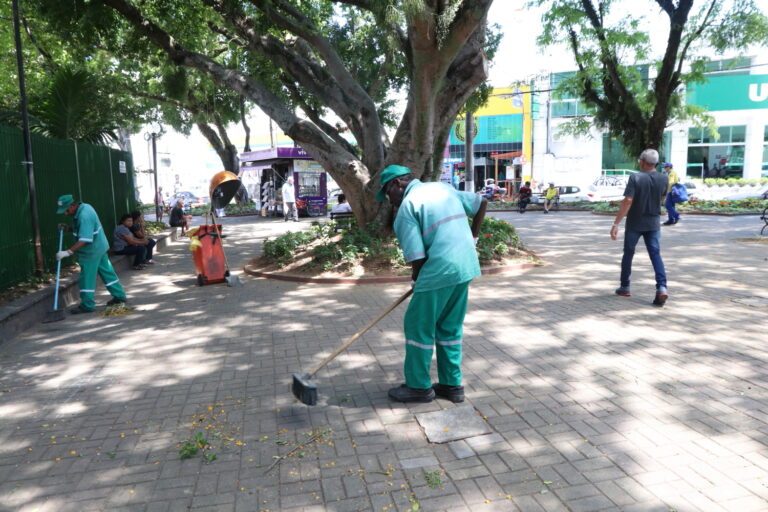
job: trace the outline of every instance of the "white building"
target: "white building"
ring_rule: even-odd
[[[714,137],[705,129],[692,126],[689,122],[673,123],[666,132],[660,153],[663,161],[670,161],[679,173],[692,178],[706,178],[711,177],[757,179],[768,176],[768,78],[766,62],[758,62],[756,58],[749,57],[709,62],[706,83],[690,84],[686,95],[688,103],[705,107],[717,124],[719,137]],[[539,95],[540,115],[534,122],[534,137],[533,179],[539,183],[553,181],[559,185],[585,185],[590,183],[606,169],[635,169],[636,155],[626,155],[620,143],[605,136],[599,129],[592,129],[588,136],[562,135],[561,126],[569,120],[585,113],[584,106],[576,99],[554,99],[548,91]],[[536,84],[535,90],[553,89],[566,73],[551,74],[548,81]]]

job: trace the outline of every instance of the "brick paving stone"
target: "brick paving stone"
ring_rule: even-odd
[[[388,401],[385,390],[402,381],[402,305],[318,375],[321,403],[311,409],[296,403],[288,392],[291,373],[306,370],[395,299],[404,285],[326,286],[244,278],[245,287],[195,286],[186,242],[173,242],[147,271],[121,275],[136,312],[124,317],[100,317],[37,326],[0,346],[0,388],[12,390],[0,395],[0,510],[42,511],[141,510],[156,512],[218,510],[307,512],[357,510],[410,510],[415,499],[423,510],[620,511],[760,511],[768,500],[768,349],[761,345],[768,311],[730,300],[765,296],[768,281],[759,247],[734,241],[755,234],[754,217],[693,217],[663,233],[662,252],[668,267],[672,297],[663,310],[650,307],[654,281],[646,255],[637,251],[631,298],[613,296],[621,249],[604,234],[611,219],[583,213],[558,212],[550,216],[494,214],[513,223],[523,240],[547,262],[546,266],[476,280],[472,286],[464,344],[465,405],[478,409],[495,432],[480,438],[442,445],[429,444],[414,415],[455,406],[440,399],[430,404],[396,404]],[[264,237],[307,227],[305,222],[287,224],[268,218],[225,218],[230,262],[236,271],[259,251]],[[177,446],[199,430],[216,436],[217,461],[206,465],[199,456],[180,461]],[[265,476],[264,469],[317,428],[333,429],[323,441],[301,449]],[[443,485],[434,490],[426,485],[424,470],[443,470]],[[510,339],[509,332],[526,332],[524,339]],[[706,247],[708,265],[700,262],[701,247]],[[548,294],[530,294],[531,286],[548,290]],[[107,298],[100,288],[98,303]]]

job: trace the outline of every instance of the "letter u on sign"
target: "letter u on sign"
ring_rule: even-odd
[[[768,100],[768,83],[756,84],[749,84],[749,97],[750,101],[757,102],[762,102]]]

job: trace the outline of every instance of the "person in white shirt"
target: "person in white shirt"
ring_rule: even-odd
[[[334,206],[331,211],[333,213],[345,213],[352,212],[351,206],[346,202],[346,198],[344,194],[340,194],[337,196],[338,200],[338,204]]]
[[[283,210],[284,216],[284,220],[287,222],[290,218],[298,223],[298,213],[296,208],[295,199],[294,181],[292,176],[289,176],[282,187]]]

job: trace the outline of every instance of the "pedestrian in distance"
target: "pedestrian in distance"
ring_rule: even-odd
[[[620,287],[615,290],[616,295],[630,296],[630,281],[632,262],[638,240],[642,237],[655,272],[656,290],[653,305],[663,306],[668,299],[667,278],[660,248],[660,225],[661,205],[668,187],[667,175],[655,171],[660,157],[655,149],[647,149],[642,152],[638,161],[641,171],[630,176],[624,192],[624,197],[610,231],[611,240],[617,240],[619,224],[626,215],[623,255],[621,262]]]
[[[393,226],[406,262],[411,264],[413,293],[404,317],[405,351],[404,371],[405,384],[389,390],[389,398],[401,402],[431,402],[437,395],[456,403],[464,401],[461,367],[464,317],[467,309],[469,283],[481,274],[475,247],[488,202],[476,193],[458,191],[443,183],[423,183],[412,175],[409,168],[391,164],[380,173],[380,188],[375,198],[380,201],[388,200],[397,211]],[[433,350],[436,350],[438,383],[432,385],[430,370]],[[467,219],[473,217],[471,229]]]
[[[70,314],[79,314],[92,312],[96,309],[94,299],[97,275],[101,278],[112,297],[107,306],[126,302],[126,295],[113,268],[108,256],[109,245],[97,213],[91,205],[75,201],[72,195],[67,194],[59,197],[57,201],[57,214],[64,214],[74,217],[74,226],[70,228],[65,224],[60,224],[58,228],[72,231],[77,241],[69,249],[56,252],[57,262],[76,253],[81,270],[79,280],[80,296],[81,302],[79,306],[70,310]]]
[[[524,185],[520,187],[519,192],[518,203],[519,213],[523,214],[526,210],[527,206],[531,201],[532,194],[532,190],[530,187],[531,184],[530,181],[526,181]]]
[[[152,258],[151,248],[148,247],[148,240],[136,238],[131,229],[133,226],[133,217],[129,214],[125,214],[121,216],[119,224],[116,227],[113,234],[113,243],[112,248],[114,253],[120,255],[133,255],[132,270],[142,270],[146,261]]]
[[[680,180],[671,163],[663,163],[662,168],[668,179],[668,186],[666,190],[666,196],[664,201],[664,205],[668,214],[668,219],[663,225],[673,225],[680,221],[680,216],[675,207],[675,201],[673,195],[671,193],[673,186],[679,182]]]
[[[550,212],[550,208],[553,203],[559,196],[559,192],[554,183],[550,181],[549,186],[544,192],[543,203],[544,213],[546,214]]]
[[[156,208],[157,218],[156,220],[161,223],[164,211],[165,205],[163,197],[162,187],[158,187],[154,200]]]
[[[296,207],[295,196],[294,181],[292,176],[289,176],[281,188],[282,194],[284,219],[286,222],[290,219],[298,223],[298,213]]]

